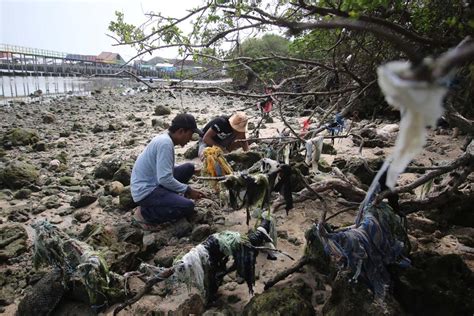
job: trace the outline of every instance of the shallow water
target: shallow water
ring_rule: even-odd
[[[36,90],[41,90],[43,95],[79,94],[84,94],[94,90],[106,87],[114,87],[123,86],[132,81],[128,78],[95,78],[73,77],[31,76],[0,76],[0,99],[7,99],[31,96]]]

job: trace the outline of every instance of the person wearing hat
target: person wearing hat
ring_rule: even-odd
[[[223,149],[224,152],[228,151],[229,152],[241,147],[242,147],[244,151],[248,151],[248,143],[245,141],[236,142],[236,140],[246,140],[246,133],[248,118],[244,112],[237,112],[230,116],[222,116],[215,118],[205,125],[203,132],[203,136],[200,140],[199,145],[199,157],[203,159],[203,152],[206,147],[217,146]]]
[[[139,206],[135,211],[132,221],[147,230],[154,230],[157,224],[174,220],[194,214],[194,202],[190,199],[200,199],[206,195],[187,184],[195,172],[195,166],[191,163],[186,163],[175,167],[175,158],[174,147],[178,145],[184,146],[191,140],[193,133],[203,134],[198,128],[194,117],[189,114],[178,114],[172,121],[168,131],[158,135],[153,138],[138,157],[133,167],[131,177],[131,194],[133,199]]]

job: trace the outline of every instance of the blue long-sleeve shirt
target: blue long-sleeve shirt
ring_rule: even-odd
[[[173,175],[173,171],[175,162],[174,144],[168,133],[164,133],[154,137],[138,157],[132,170],[131,179],[131,191],[132,197],[135,202],[139,202],[149,195],[158,185],[160,185],[174,192],[183,193],[188,189],[188,185],[182,183],[175,179]]]

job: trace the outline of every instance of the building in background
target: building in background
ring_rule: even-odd
[[[117,53],[107,52],[101,52],[97,57],[97,62],[99,62],[111,64],[117,64],[121,65],[125,64],[125,62],[123,58]]]

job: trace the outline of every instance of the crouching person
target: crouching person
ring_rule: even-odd
[[[154,137],[138,157],[132,170],[131,179],[131,193],[133,199],[139,206],[135,211],[132,221],[146,230],[156,230],[158,224],[194,215],[194,203],[191,199],[199,199],[204,197],[204,193],[191,187],[187,184],[195,172],[195,165],[189,162],[175,167],[175,156],[174,147],[178,145],[185,146],[191,139],[194,132],[201,134],[193,116],[189,114],[178,114],[172,121],[168,131]]]

